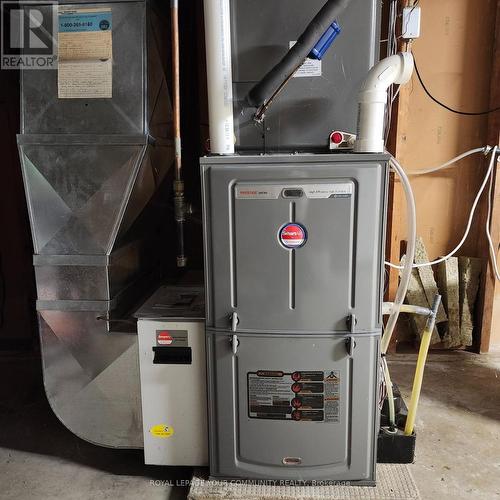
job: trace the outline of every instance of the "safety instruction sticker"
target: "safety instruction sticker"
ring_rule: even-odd
[[[260,371],[247,373],[248,407],[248,417],[253,418],[280,420],[329,422],[333,423],[340,422],[340,374],[339,370],[315,371],[295,371],[291,373],[273,370],[258,370]]]
[[[322,60],[311,59],[307,58],[301,66],[297,70],[292,77],[317,77],[322,76]],[[296,43],[296,41],[289,41],[289,48],[292,48]]]
[[[59,11],[58,22],[59,31],[58,36],[58,98],[112,98],[112,13],[110,8],[92,8],[70,9],[61,6]]]
[[[165,424],[157,424],[150,428],[150,434],[155,437],[164,439],[167,438],[171,437],[174,433],[174,431],[173,427]]]

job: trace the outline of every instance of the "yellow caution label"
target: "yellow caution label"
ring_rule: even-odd
[[[171,426],[164,424],[159,424],[150,428],[150,433],[154,436],[160,438],[167,438],[171,437],[174,433],[174,428]]]

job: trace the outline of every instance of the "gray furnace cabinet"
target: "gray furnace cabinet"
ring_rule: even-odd
[[[378,430],[378,369],[382,295],[388,160],[387,155],[284,155],[209,157],[202,159],[207,305],[206,315],[209,419],[210,471],[213,478],[287,479],[308,481],[350,481],[371,484],[375,482],[376,438]]]

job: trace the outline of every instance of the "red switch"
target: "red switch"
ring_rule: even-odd
[[[331,135],[331,141],[335,144],[339,144],[343,142],[344,138],[342,133],[337,131],[333,131]]]

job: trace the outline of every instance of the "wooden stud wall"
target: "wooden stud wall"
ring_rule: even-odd
[[[477,347],[480,352],[486,352],[491,348],[500,348],[500,288],[489,261],[484,264],[482,287],[477,309],[478,323],[481,329],[481,334],[478,340]],[[498,107],[500,102],[500,0],[497,0],[494,40],[493,45],[492,64],[490,86],[490,109]],[[491,233],[494,246],[498,250],[500,242],[500,182],[497,175],[497,168],[495,168],[495,175],[492,202]],[[500,144],[500,111],[488,115],[488,144]],[[482,253],[486,258],[490,252],[486,241],[482,238],[481,243]],[[485,223],[487,215],[486,205],[482,205],[481,223]]]
[[[433,95],[453,108],[465,111],[487,110],[491,105],[490,92],[494,51],[496,15],[500,0],[420,0],[422,15],[421,37],[413,42],[412,47],[422,78]],[[449,112],[428,98],[414,74],[410,83],[401,87],[397,112],[397,126],[393,126],[389,148],[408,171],[440,164],[467,150],[485,145],[488,141],[488,122],[493,116],[463,116]],[[422,236],[431,259],[447,254],[461,239],[472,203],[485,172],[485,163],[481,155],[475,155],[460,162],[459,167],[433,174],[412,178],[417,207],[418,235]],[[401,243],[406,237],[405,204],[400,185],[396,180],[391,194],[393,202],[387,253],[392,262],[398,262],[401,250]],[[485,224],[479,224],[482,214],[478,214],[470,235],[459,255],[479,257],[484,256],[483,236]],[[397,272],[390,272],[389,295],[393,297],[397,284]],[[402,1],[401,6],[411,2]]]

